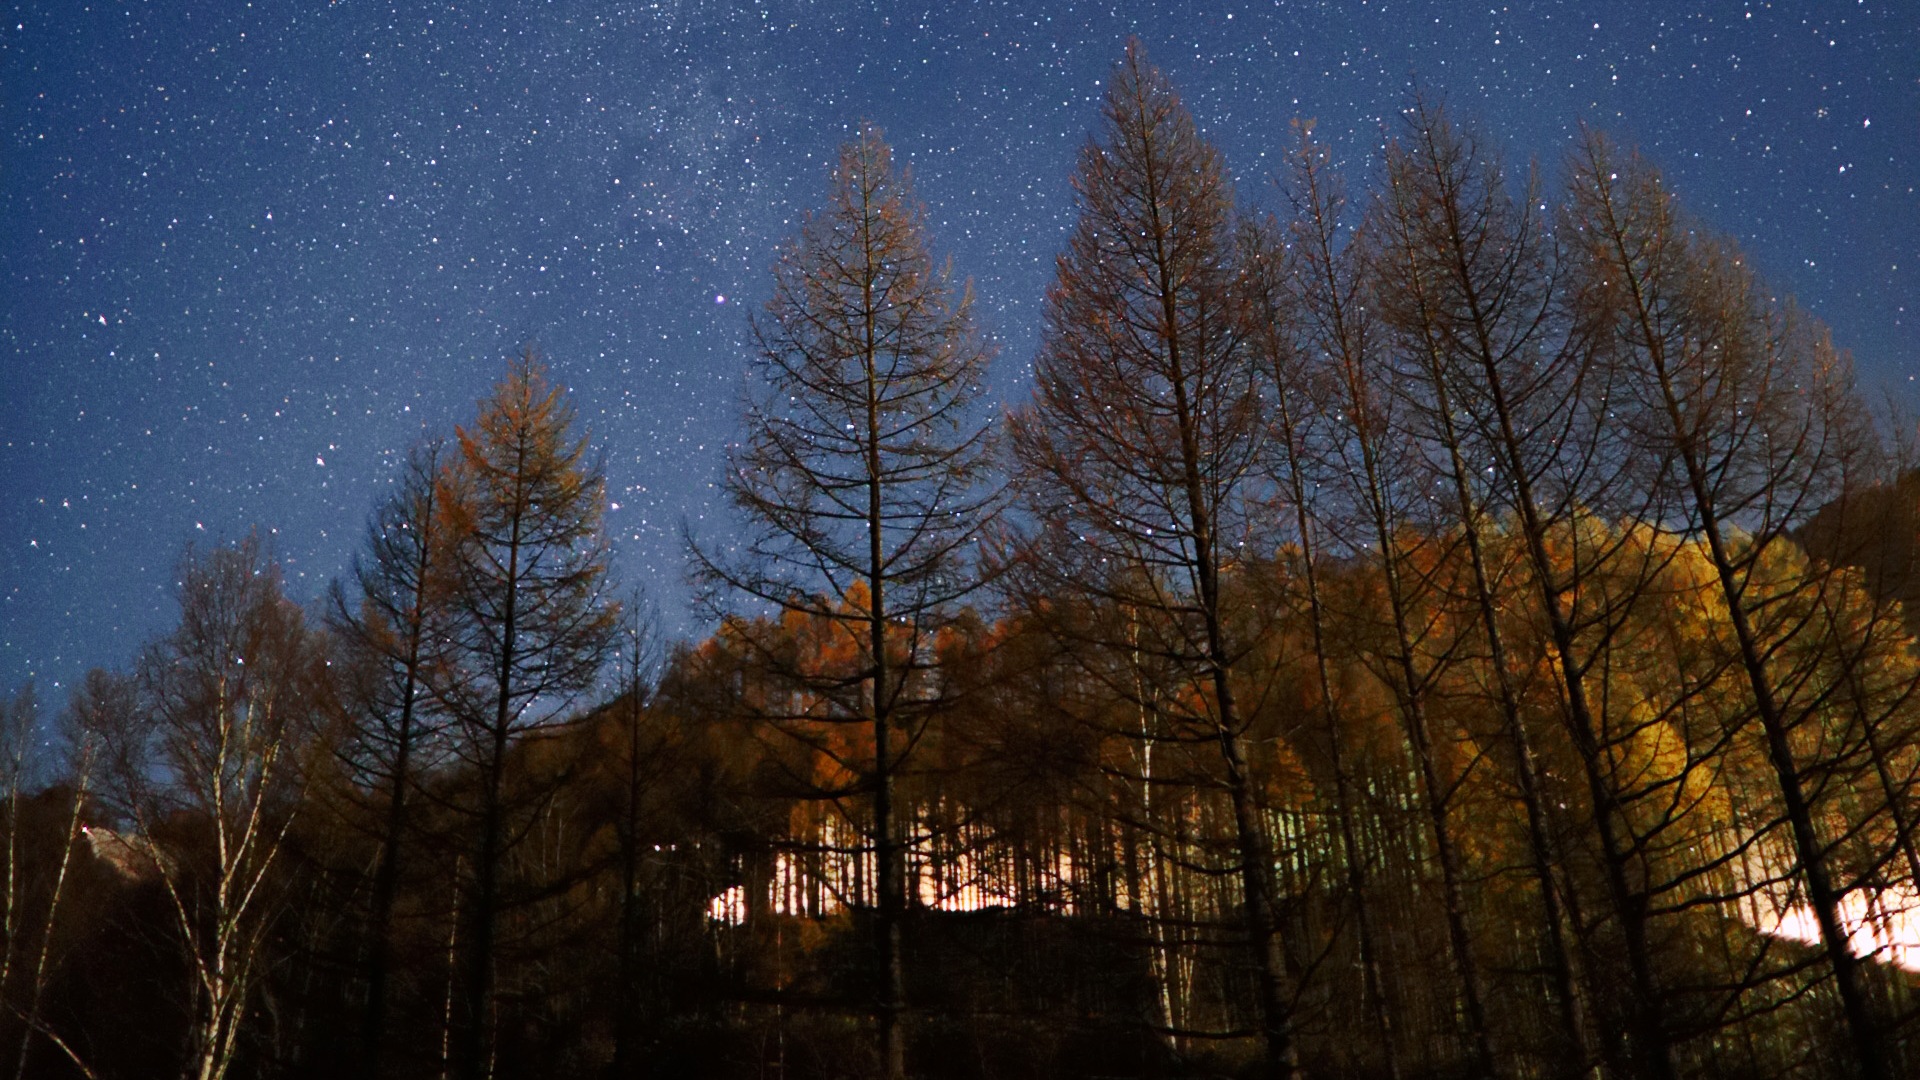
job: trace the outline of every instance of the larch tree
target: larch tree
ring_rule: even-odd
[[[445,609],[428,626],[436,650],[431,691],[452,722],[451,750],[471,775],[452,797],[452,809],[472,826],[472,849],[466,853],[460,908],[461,990],[452,1045],[453,1066],[462,1080],[479,1080],[491,1073],[498,920],[506,905],[506,856],[526,838],[550,792],[509,785],[513,753],[532,739],[555,732],[571,719],[580,696],[595,687],[617,636],[619,606],[608,595],[608,546],[603,532],[604,478],[585,437],[573,433],[574,414],[561,388],[552,386],[537,352],[529,347],[519,355],[480,407],[473,427],[458,429],[458,457],[441,473],[434,507],[447,548]]]
[[[616,966],[614,1046],[609,1076],[617,1079],[639,1075],[640,1042],[642,1034],[641,973],[646,941],[646,899],[642,886],[646,867],[645,818],[648,790],[659,765],[659,739],[648,729],[648,712],[667,656],[658,612],[640,589],[635,589],[621,615],[619,650],[619,696],[608,711],[616,732],[612,766],[617,770],[618,791],[612,812],[620,879]]]
[[[1449,121],[1444,109],[1421,102],[1408,112],[1408,137],[1388,146],[1385,185],[1375,213],[1373,260],[1384,322],[1394,331],[1397,387],[1440,488],[1448,492],[1468,558],[1473,604],[1527,822],[1529,852],[1540,903],[1552,995],[1563,1027],[1563,1070],[1570,1076],[1589,1071],[1594,1053],[1579,990],[1540,770],[1500,615],[1507,591],[1494,549],[1504,511],[1516,521],[1554,640],[1570,728],[1586,762],[1602,850],[1627,943],[1633,988],[1636,1053],[1648,1062],[1644,1076],[1668,1075],[1666,1042],[1660,1033],[1640,902],[1628,882],[1617,806],[1587,688],[1586,654],[1575,649],[1580,615],[1569,602],[1569,572],[1547,560],[1548,531],[1577,510],[1584,480],[1593,477],[1589,412],[1581,408],[1585,352],[1568,346],[1554,287],[1556,255],[1533,184],[1513,192],[1502,167]],[[1604,559],[1606,554],[1581,551],[1582,560]]]
[[[363,792],[377,855],[369,883],[364,965],[365,1002],[360,1042],[360,1065],[366,1077],[380,1076],[391,970],[391,925],[400,882],[403,850],[414,808],[413,789],[428,761],[422,759],[441,721],[429,692],[432,665],[437,662],[433,623],[445,615],[447,551],[438,501],[443,489],[441,473],[451,455],[438,439],[423,443],[409,455],[396,489],[368,523],[363,556],[354,562],[351,591],[336,584],[330,595],[328,621],[345,658],[342,691],[349,721],[338,751],[358,791]]]
[[[1613,429],[1620,441],[1665,465],[1650,481],[1672,493],[1677,528],[1699,539],[1708,554],[1731,636],[1730,660],[1745,680],[1751,714],[1786,820],[1793,876],[1805,890],[1862,1077],[1882,1078],[1897,1072],[1840,910],[1846,883],[1836,876],[1831,830],[1847,828],[1844,821],[1823,821],[1823,743],[1818,731],[1836,688],[1819,675],[1781,662],[1795,636],[1820,628],[1795,618],[1795,592],[1818,594],[1828,586],[1823,575],[1768,573],[1778,551],[1826,499],[1844,490],[1869,457],[1870,433],[1846,363],[1820,327],[1766,292],[1736,250],[1690,226],[1653,168],[1591,133],[1573,161],[1569,217],[1577,226],[1582,321],[1621,373]]]
[[[1340,611],[1341,621],[1379,619],[1384,632],[1372,649],[1381,679],[1391,690],[1418,786],[1416,801],[1429,826],[1446,933],[1444,959],[1453,983],[1446,1013],[1455,1020],[1471,1071],[1491,1075],[1492,1061],[1485,981],[1470,922],[1457,799],[1462,780],[1447,767],[1444,738],[1431,714],[1437,688],[1457,659],[1435,612],[1436,591],[1419,568],[1447,561],[1450,544],[1429,522],[1441,501],[1424,469],[1388,368],[1388,332],[1380,316],[1377,279],[1365,256],[1373,242],[1366,219],[1350,230],[1343,222],[1350,205],[1326,158],[1307,142],[1297,154],[1288,184],[1294,212],[1287,228],[1292,254],[1288,276],[1296,330],[1291,342],[1298,364],[1318,374],[1323,428],[1314,450],[1327,548],[1378,575],[1378,612]]]
[[[0,790],[5,805],[0,814],[0,827],[5,829],[5,857],[0,869],[5,881],[0,887],[0,995],[6,992],[21,939],[25,889],[20,831],[22,804],[29,795],[38,733],[38,704],[33,684],[29,681],[0,703]]]
[[[1059,589],[1092,592],[1117,610],[1152,614],[1157,639],[1148,648],[1178,662],[1189,730],[1200,729],[1218,750],[1222,790],[1231,806],[1234,870],[1268,1076],[1290,1076],[1297,1071],[1286,963],[1276,925],[1272,846],[1249,761],[1248,712],[1236,701],[1236,665],[1246,650],[1230,628],[1229,577],[1243,559],[1263,491],[1260,468],[1266,432],[1257,364],[1244,338],[1234,266],[1233,197],[1222,162],[1166,80],[1135,41],[1113,74],[1103,108],[1103,132],[1084,147],[1073,181],[1080,213],[1048,294],[1033,399],[1014,417],[1012,437],[1023,504],[1036,525],[1026,562]],[[1106,647],[1129,652],[1141,646],[1115,626]]]
[[[1401,1075],[1375,912],[1370,901],[1369,858],[1361,842],[1359,784],[1343,744],[1351,738],[1330,639],[1333,619],[1325,594],[1322,565],[1331,531],[1325,492],[1334,485],[1328,470],[1328,445],[1337,431],[1324,335],[1347,299],[1330,230],[1345,204],[1344,194],[1330,167],[1326,150],[1312,140],[1310,123],[1295,122],[1298,141],[1281,180],[1297,218],[1291,231],[1272,219],[1255,221],[1241,231],[1239,270],[1251,344],[1271,384],[1269,460],[1283,514],[1290,520],[1313,663],[1313,681],[1319,694],[1326,768],[1332,779],[1332,812],[1340,839],[1340,866],[1352,915],[1363,1002],[1379,1037],[1376,1050],[1389,1080]]]
[[[732,449],[725,486],[750,525],[744,541],[726,554],[694,548],[706,580],[783,611],[837,627],[854,652],[848,665],[779,673],[820,706],[774,722],[826,719],[859,725],[871,733],[870,761],[853,764],[853,779],[824,796],[865,803],[864,832],[874,854],[876,978],[873,1003],[883,1074],[896,1079],[906,1074],[905,977],[900,934],[906,902],[906,844],[896,794],[898,774],[924,727],[931,703],[932,637],[976,584],[975,542],[1002,503],[991,473],[994,423],[980,406],[992,350],[974,327],[971,293],[930,255],[922,210],[878,131],[868,126],[839,155],[825,209],[809,214],[774,266],[773,295],[752,325],[756,351],[745,408],[746,438]],[[779,649],[769,649],[760,659],[778,664]]]

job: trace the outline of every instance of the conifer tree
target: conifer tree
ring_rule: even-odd
[[[971,544],[996,513],[1001,497],[990,476],[991,422],[978,407],[992,351],[974,328],[969,287],[954,288],[950,267],[936,265],[928,248],[921,208],[878,131],[868,126],[840,151],[825,209],[809,215],[774,267],[773,295],[753,325],[756,354],[745,410],[746,437],[731,453],[725,488],[750,525],[744,542],[728,554],[694,547],[706,580],[788,613],[839,627],[855,653],[853,663],[824,671],[782,664],[778,647],[754,648],[752,623],[735,624],[753,650],[801,692],[791,715],[762,717],[806,726],[822,719],[858,725],[871,733],[870,759],[850,763],[851,781],[813,794],[843,802],[873,849],[876,870],[874,1015],[884,1076],[905,1076],[905,974],[899,934],[905,906],[905,838],[896,801],[897,776],[920,733],[936,690],[928,676],[932,634],[976,584]]]
[[[1232,195],[1219,154],[1201,135],[1170,85],[1134,42],[1113,75],[1103,109],[1103,132],[1084,148],[1073,181],[1081,212],[1049,293],[1033,401],[1014,418],[1013,437],[1023,498],[1040,530],[1028,552],[1042,579],[1064,590],[1092,590],[1122,610],[1155,613],[1160,637],[1151,648],[1176,660],[1191,683],[1192,723],[1218,748],[1224,792],[1231,806],[1242,919],[1270,1077],[1296,1071],[1284,958],[1275,925],[1273,855],[1245,746],[1248,716],[1236,701],[1235,668],[1245,645],[1231,639],[1226,588],[1260,499],[1264,422],[1255,356],[1244,340],[1233,271]],[[1116,635],[1107,648],[1134,648]]]
[[[1597,824],[1627,940],[1635,994],[1636,1053],[1648,1061],[1646,1076],[1666,1076],[1667,1051],[1658,1027],[1642,918],[1624,876],[1622,848],[1582,667],[1574,650],[1576,617],[1563,598],[1571,589],[1546,557],[1547,529],[1575,508],[1574,496],[1554,501],[1548,479],[1591,476],[1580,409],[1581,351],[1566,347],[1553,289],[1554,248],[1545,236],[1532,187],[1513,197],[1499,164],[1482,156],[1473,139],[1455,130],[1442,108],[1420,103],[1408,113],[1408,139],[1388,146],[1385,189],[1374,213],[1376,294],[1397,346],[1396,378],[1417,438],[1428,448],[1438,486],[1448,492],[1471,570],[1472,595],[1527,821],[1530,855],[1542,909],[1551,992],[1560,1012],[1567,1075],[1584,1073],[1593,1056],[1583,1017],[1539,771],[1500,619],[1502,573],[1491,550],[1499,507],[1511,507],[1529,550],[1562,665],[1568,722],[1589,765]]]
[[[1252,346],[1272,385],[1270,464],[1298,554],[1296,565],[1320,705],[1327,771],[1332,775],[1332,813],[1340,840],[1340,864],[1352,917],[1364,1006],[1373,1022],[1385,1077],[1398,1080],[1401,1074],[1374,912],[1369,901],[1368,858],[1359,839],[1360,798],[1343,746],[1351,721],[1342,706],[1329,639],[1332,621],[1323,585],[1325,548],[1334,531],[1327,497],[1338,481],[1328,468],[1329,444],[1339,437],[1332,398],[1334,379],[1327,360],[1329,330],[1337,334],[1343,300],[1340,264],[1332,245],[1331,223],[1344,207],[1344,194],[1324,148],[1312,142],[1311,124],[1295,121],[1297,144],[1282,180],[1297,216],[1286,233],[1275,219],[1256,220],[1241,231],[1240,271]]]
[[[1819,631],[1792,616],[1807,595],[1821,596],[1830,584],[1824,574],[1768,572],[1796,529],[1828,498],[1844,490],[1869,459],[1870,428],[1855,393],[1850,366],[1818,324],[1766,293],[1741,254],[1687,223],[1655,168],[1591,133],[1573,161],[1568,220],[1577,225],[1578,316],[1617,368],[1614,435],[1649,462],[1648,486],[1670,494],[1683,528],[1703,542],[1724,606],[1731,664],[1744,676],[1751,712],[1785,816],[1794,876],[1805,889],[1862,1077],[1890,1077],[1896,1072],[1841,910],[1846,884],[1836,873],[1832,833],[1847,826],[1829,820],[1821,795],[1844,752],[1818,733],[1836,688],[1817,670],[1797,670],[1780,660],[1790,643]]]
[[[617,634],[618,605],[607,597],[608,548],[602,529],[605,481],[584,437],[573,434],[574,414],[561,389],[550,385],[538,353],[528,347],[481,405],[473,427],[458,429],[459,457],[441,477],[436,509],[448,548],[446,610],[431,627],[438,655],[432,665],[434,697],[456,725],[453,750],[471,773],[468,789],[454,795],[455,809],[473,824],[461,899],[462,992],[452,1057],[459,1077],[477,1080],[490,1074],[497,921],[509,898],[503,892],[505,860],[550,792],[509,787],[510,757],[528,739],[554,731],[570,719],[579,696],[594,686]]]
[[[1325,158],[1305,139],[1288,182],[1295,212],[1289,225],[1292,316],[1300,326],[1293,343],[1301,369],[1285,374],[1315,384],[1321,428],[1312,444],[1323,523],[1349,563],[1377,581],[1378,596],[1359,611],[1341,611],[1342,621],[1380,622],[1374,662],[1395,703],[1418,792],[1408,792],[1427,821],[1447,944],[1441,955],[1452,979],[1445,995],[1472,1073],[1490,1076],[1493,1067],[1484,973],[1469,917],[1470,884],[1464,867],[1465,827],[1458,819],[1462,778],[1446,759],[1446,734],[1433,716],[1441,684],[1462,660],[1436,612],[1445,598],[1422,568],[1446,564],[1455,540],[1435,524],[1435,508],[1444,505],[1420,459],[1401,395],[1395,393],[1376,277],[1365,255],[1374,244],[1371,220],[1346,230],[1347,197]],[[1290,394],[1289,379],[1276,378],[1278,393]]]
[[[364,966],[366,993],[360,1045],[360,1065],[367,1077],[379,1077],[390,974],[390,925],[399,887],[403,848],[413,810],[413,792],[429,741],[439,724],[428,689],[435,655],[432,626],[445,615],[446,548],[438,502],[447,454],[442,440],[424,442],[410,454],[398,489],[376,512],[368,526],[364,559],[355,560],[353,598],[336,583],[330,595],[329,623],[346,659],[342,690],[350,720],[340,751],[349,772],[368,792],[379,854],[370,879]]]

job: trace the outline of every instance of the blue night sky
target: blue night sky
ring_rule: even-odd
[[[736,425],[747,313],[766,297],[774,247],[825,191],[826,164],[859,119],[876,121],[914,172],[937,249],[974,280],[984,324],[1003,345],[998,380],[1006,396],[1022,394],[1052,262],[1072,217],[1068,170],[1094,122],[1103,79],[1136,34],[1228,157],[1244,202],[1275,204],[1268,177],[1294,117],[1314,117],[1361,187],[1415,80],[1522,159],[1554,165],[1582,120],[1646,150],[1695,214],[1741,240],[1767,278],[1829,323],[1868,383],[1911,399],[1920,361],[1920,9],[1909,0],[1742,3],[1391,2],[1090,4],[635,3],[91,2],[11,3],[0,36],[0,691],[32,676],[51,705],[87,666],[120,666],[173,618],[169,576],[183,546],[269,532],[297,599],[314,600],[345,566],[411,442],[464,421],[521,341],[538,340],[607,459],[619,573],[654,589],[675,632],[689,633],[680,524],[723,537],[713,484]]]

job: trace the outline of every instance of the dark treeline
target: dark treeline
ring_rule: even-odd
[[[1236,198],[1220,157],[1136,46],[1119,65],[1073,178],[1079,216],[1057,263],[1029,400],[1003,416],[984,393],[992,350],[876,131],[843,147],[826,201],[777,258],[724,482],[740,527],[689,542],[713,635],[674,645],[610,577],[600,460],[532,350],[517,358],[469,423],[419,446],[370,520],[355,570],[310,611],[292,603],[258,539],[185,552],[177,576],[178,622],[121,672],[93,671],[55,711],[22,688],[5,702],[0,1070],[18,1077],[1378,1077],[1893,1077],[1915,1075],[1920,878],[1920,665],[1914,617],[1920,486],[1818,323],[1769,291],[1734,247],[1683,213],[1649,163],[1589,132],[1555,170],[1518,169],[1433,103],[1414,103],[1371,176],[1349,177],[1299,123],[1261,213]]]

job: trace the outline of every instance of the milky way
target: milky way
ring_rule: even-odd
[[[171,618],[170,571],[184,545],[268,533],[298,598],[312,601],[346,565],[410,442],[463,421],[520,342],[538,341],[606,457],[619,573],[659,594],[677,633],[699,632],[684,606],[681,524],[725,538],[712,484],[736,422],[747,312],[766,296],[772,251],[825,189],[825,164],[861,118],[878,123],[913,171],[937,248],[974,280],[984,323],[1002,345],[998,391],[1020,395],[1037,334],[1038,304],[1073,209],[1067,179],[1112,63],[1136,34],[1225,153],[1244,201],[1273,203],[1268,175],[1294,117],[1312,117],[1359,180],[1416,84],[1551,173],[1583,120],[1647,150],[1696,215],[1742,240],[1767,278],[1831,323],[1870,386],[1908,387],[1920,365],[1909,309],[1920,302],[1920,24],[1909,3],[1627,3],[937,4],[502,4],[15,3],[0,31],[0,507],[0,690],[33,676],[52,701],[88,665],[120,666]]]

